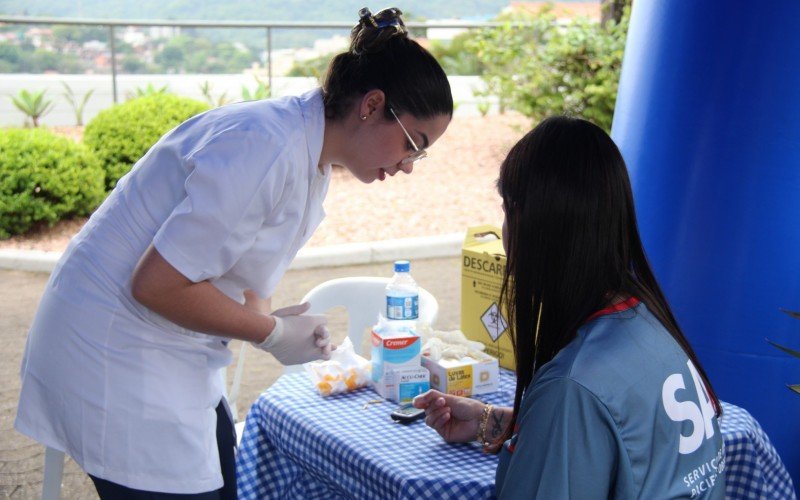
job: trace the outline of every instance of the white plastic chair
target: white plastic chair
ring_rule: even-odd
[[[376,322],[379,312],[385,313],[386,307],[385,288],[390,278],[376,277],[349,277],[326,281],[315,287],[305,295],[301,302],[310,302],[311,306],[307,314],[323,314],[332,308],[342,306],[346,309],[348,317],[348,336],[352,342],[356,353],[361,354],[364,331]],[[228,401],[234,417],[238,445],[244,426],[244,422],[239,422],[236,407],[244,364],[246,343],[242,343],[233,382],[229,394]],[[438,315],[438,303],[431,293],[419,287],[419,320],[430,325],[434,324]],[[285,373],[300,371],[302,365],[285,366]]]
[[[239,421],[237,404],[244,365],[245,353],[248,342],[242,342],[232,384],[227,396],[227,400],[233,421],[236,435],[236,445],[239,446],[244,428],[245,420]],[[226,382],[226,368],[221,369],[222,382]]]
[[[65,453],[50,447],[46,447],[45,456],[44,473],[41,500],[58,500],[60,495],[65,457]]]
[[[245,350],[248,342],[241,342],[237,363],[232,384],[227,394],[227,400],[235,425],[239,420],[236,402],[238,398],[243,370],[245,355]],[[226,383],[226,368],[221,369],[221,375]]]
[[[386,302],[384,290],[390,278],[376,277],[349,277],[330,280],[317,286],[307,293],[301,302],[311,302],[311,307],[307,314],[323,314],[332,308],[342,306],[346,309],[348,317],[348,335],[357,354],[361,354],[364,331],[376,322],[379,311],[385,313]],[[64,453],[48,447],[45,456],[45,465],[42,500],[54,500],[59,498],[63,473]],[[245,421],[239,422],[236,404],[239,394],[244,364],[247,343],[242,343],[232,384],[228,396],[228,402],[234,420],[238,446],[241,439]],[[432,326],[438,317],[438,303],[431,293],[420,287],[419,292],[419,320]],[[285,367],[287,373],[300,370],[301,364]]]
[[[386,305],[385,290],[390,278],[376,277],[349,277],[326,281],[312,289],[301,301],[311,303],[309,314],[322,314],[334,307],[342,306],[347,310],[348,320],[348,336],[352,342],[357,354],[361,354],[363,335],[367,328],[375,324],[379,313],[386,314]],[[419,292],[419,318],[420,322],[433,325],[438,315],[438,303],[431,293],[420,287]]]

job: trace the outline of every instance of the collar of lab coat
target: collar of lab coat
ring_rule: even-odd
[[[310,173],[311,178],[315,177],[319,171],[318,167],[323,143],[325,122],[324,111],[324,107],[321,88],[317,88],[300,95],[300,106],[303,117],[309,157]]]

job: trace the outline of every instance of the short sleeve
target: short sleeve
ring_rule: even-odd
[[[153,241],[155,247],[168,262],[191,281],[197,282],[221,276],[235,264],[252,245],[265,219],[279,202],[288,178],[288,167],[281,160],[281,148],[274,145],[265,134],[254,131],[224,131],[212,137],[202,146],[184,157],[185,167],[189,172],[185,182],[185,196],[169,215],[156,234]]]
[[[589,391],[573,380],[566,378],[558,378],[533,386],[531,395],[527,395],[518,419],[519,431],[507,469],[501,484],[497,485],[499,499],[550,499],[555,498],[606,499],[613,495],[618,456],[614,424],[604,405]]]

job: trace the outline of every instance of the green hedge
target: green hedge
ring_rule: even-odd
[[[22,234],[38,224],[52,225],[61,218],[88,215],[98,206],[105,196],[103,171],[100,162],[89,149],[66,138],[58,137],[44,129],[8,129],[0,131],[0,239],[16,234]]]
[[[208,105],[202,102],[169,94],[156,94],[134,99],[102,111],[88,124],[85,130],[83,140],[86,145],[93,149],[101,161],[105,170],[105,185],[108,190],[112,190],[119,178],[128,172],[135,162],[139,160],[161,136],[187,119],[208,109]]]
[[[484,68],[483,77],[487,84],[487,94],[499,96],[501,107],[510,107],[537,121],[554,114],[562,114],[584,117],[609,131],[611,127],[629,19],[627,7],[620,22],[610,22],[604,26],[585,18],[577,18],[566,23],[559,22],[555,15],[547,9],[541,14],[518,14],[501,27],[481,30],[467,42],[468,49],[474,52]]]

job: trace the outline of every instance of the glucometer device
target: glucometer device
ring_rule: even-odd
[[[415,408],[411,403],[407,403],[395,409],[391,412],[390,417],[395,421],[402,423],[409,423],[419,419],[425,416],[425,410]]]

